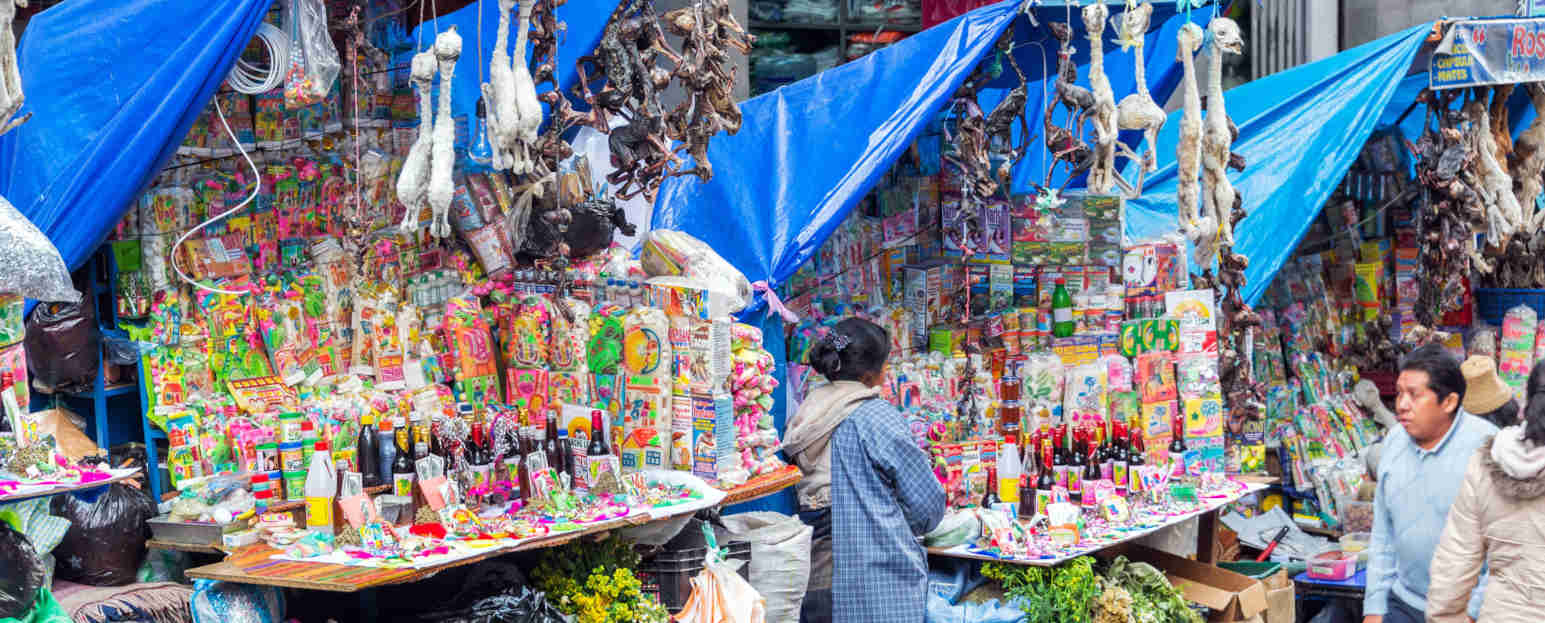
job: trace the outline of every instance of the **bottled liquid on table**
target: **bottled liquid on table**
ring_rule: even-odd
[[[397,452],[391,467],[392,473],[392,494],[400,496],[413,497],[413,486],[416,476],[413,461],[410,457],[412,453],[409,430],[405,427],[396,430],[396,448]]]
[[[1042,440],[1041,465],[1040,474],[1037,481],[1034,497],[1035,498],[1032,513],[1043,512],[1050,503],[1053,497],[1053,488],[1057,485],[1054,473],[1053,458],[1053,442],[1049,437]]]
[[[1053,318],[1052,333],[1054,337],[1071,337],[1075,331],[1075,322],[1073,318],[1073,300],[1066,287],[1066,280],[1062,277],[1057,277],[1054,282],[1055,286],[1052,297],[1052,314]]]
[[[545,431],[543,442],[543,450],[545,454],[547,466],[556,470],[562,471],[563,461],[563,455],[559,452],[558,443],[558,427],[557,422],[559,416],[556,410],[549,409],[546,416]]]
[[[1101,471],[1097,459],[1098,450],[1096,445],[1092,440],[1087,443],[1087,450],[1089,458],[1084,468],[1081,496],[1081,506],[1087,510],[1093,510],[1096,506],[1098,484],[1102,477]]]
[[[1118,494],[1125,496],[1128,488],[1128,474],[1130,457],[1127,447],[1125,426],[1120,421],[1112,424],[1113,432],[1113,462],[1113,474],[1112,479]]]
[[[333,521],[334,500],[337,493],[337,476],[326,441],[318,441],[307,473],[304,489],[307,529],[319,533],[334,534]]]
[[[378,458],[377,467],[381,484],[390,484],[393,478],[392,469],[397,453],[397,449],[394,437],[394,428],[392,418],[382,418],[380,429],[376,434]]]
[[[1075,503],[1082,498],[1084,469],[1088,462],[1081,450],[1082,442],[1082,435],[1076,432],[1071,433],[1067,451],[1070,457],[1067,472],[1067,485],[1070,501]]]
[[[993,509],[998,507],[1001,501],[997,491],[999,484],[998,473],[996,467],[988,467],[988,473],[987,486],[981,502],[982,509]]]
[[[1172,416],[1171,427],[1171,434],[1172,438],[1168,448],[1168,454],[1171,462],[1172,478],[1184,477],[1187,472],[1186,457],[1187,448],[1184,439],[1184,416],[1178,413]]]
[[[1131,432],[1131,440],[1132,450],[1129,454],[1128,476],[1129,480],[1127,487],[1129,495],[1139,495],[1143,490],[1140,472],[1145,463],[1146,448],[1140,430],[1134,428]]]
[[[998,483],[999,487],[996,493],[1001,501],[1008,504],[1015,504],[1019,502],[1021,493],[1019,487],[1022,467],[1017,445],[1011,441],[1002,445],[997,456],[997,470],[999,478]]]
[[[364,415],[361,419],[360,431],[356,447],[356,457],[358,464],[358,471],[362,474],[364,487],[368,488],[384,484],[380,477],[378,439],[375,428],[375,418],[371,415]]]

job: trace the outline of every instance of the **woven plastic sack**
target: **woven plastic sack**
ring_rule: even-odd
[[[285,602],[280,588],[202,580],[195,580],[191,606],[193,623],[222,623],[231,622],[254,623],[277,623],[282,620]]]
[[[68,269],[58,250],[40,230],[4,198],[0,196],[0,265],[6,268],[0,271],[0,293],[13,294],[40,301],[57,302],[78,302],[82,296],[73,287]]]
[[[93,586],[119,586],[135,582],[146,549],[145,545],[148,535],[147,521],[156,515],[156,508],[147,492],[124,484],[113,484],[92,501],[73,495],[54,496],[52,503],[52,514],[70,520],[71,526],[55,551],[59,578]]]
[[[29,540],[8,521],[0,521],[0,570],[5,570],[0,575],[0,618],[21,617],[31,609],[46,581],[46,571]]]
[[[747,541],[751,544],[751,559],[749,574],[751,584],[766,600],[766,618],[771,621],[797,621],[808,583],[811,566],[811,544],[813,529],[795,517],[773,512],[748,512],[721,518],[732,540]]]

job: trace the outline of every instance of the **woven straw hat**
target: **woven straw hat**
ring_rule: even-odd
[[[1466,412],[1477,415],[1483,415],[1499,408],[1513,397],[1513,392],[1498,376],[1494,361],[1488,356],[1476,355],[1468,358],[1461,366],[1461,371],[1466,380],[1466,387],[1462,407]]]

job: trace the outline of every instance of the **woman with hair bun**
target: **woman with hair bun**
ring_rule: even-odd
[[[802,623],[838,621],[880,621],[920,623],[924,620],[927,586],[926,554],[916,538],[934,529],[944,515],[945,497],[926,456],[913,439],[906,418],[881,398],[875,388],[883,382],[891,343],[886,330],[866,320],[850,317],[838,323],[809,349],[809,365],[828,382],[811,390],[788,425],[782,448],[805,473],[797,488],[801,520],[813,527],[811,575],[801,615]]]
[[[1430,576],[1434,579],[1427,596],[1426,620],[1437,623],[1469,621],[1465,607],[1484,565],[1488,568],[1488,580],[1478,619],[1485,622],[1521,622],[1537,616],[1545,606],[1545,361],[1534,366],[1526,385],[1528,399],[1521,423],[1503,428],[1475,453],[1467,468],[1465,480],[1448,515],[1444,531],[1431,563]]]

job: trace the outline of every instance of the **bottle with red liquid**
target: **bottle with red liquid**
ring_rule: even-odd
[[[1127,446],[1125,425],[1116,421],[1112,426],[1113,463],[1112,478],[1113,482],[1119,495],[1125,495],[1128,487],[1128,472],[1130,459]]]
[[[1110,437],[1106,433],[1106,429],[1102,427],[1095,430],[1099,438],[1098,453],[1100,464],[1100,472],[1103,480],[1113,480],[1114,466],[1114,450],[1112,446]]]
[[[1067,449],[1070,442],[1066,425],[1058,426],[1056,436],[1051,441],[1054,448],[1053,460],[1055,484],[1065,489],[1069,487],[1068,480],[1068,471],[1071,465]]]
[[[1132,450],[1129,454],[1128,476],[1129,482],[1127,487],[1129,495],[1135,496],[1141,494],[1144,490],[1141,479],[1141,469],[1146,463],[1146,450],[1141,431],[1135,428],[1130,433]]]
[[[1049,436],[1042,440],[1041,451],[1041,469],[1037,482],[1034,497],[1034,512],[1044,511],[1051,501],[1053,496],[1053,488],[1057,485],[1053,462],[1054,458],[1053,441]]]
[[[1091,464],[1089,458],[1085,456],[1081,448],[1085,445],[1083,431],[1071,431],[1067,451],[1071,457],[1067,470],[1067,487],[1071,503],[1077,503],[1081,498],[1083,486],[1085,467]]]
[[[1085,465],[1082,477],[1081,506],[1087,510],[1095,510],[1096,504],[1096,494],[1099,482],[1102,476],[1101,469],[1098,464],[1098,446],[1092,439],[1086,442],[1087,454],[1089,458]]]
[[[1168,455],[1171,462],[1172,478],[1180,478],[1185,476],[1187,472],[1186,457],[1187,448],[1184,439],[1184,416],[1178,412],[1173,415],[1171,420],[1172,438],[1168,448]]]

